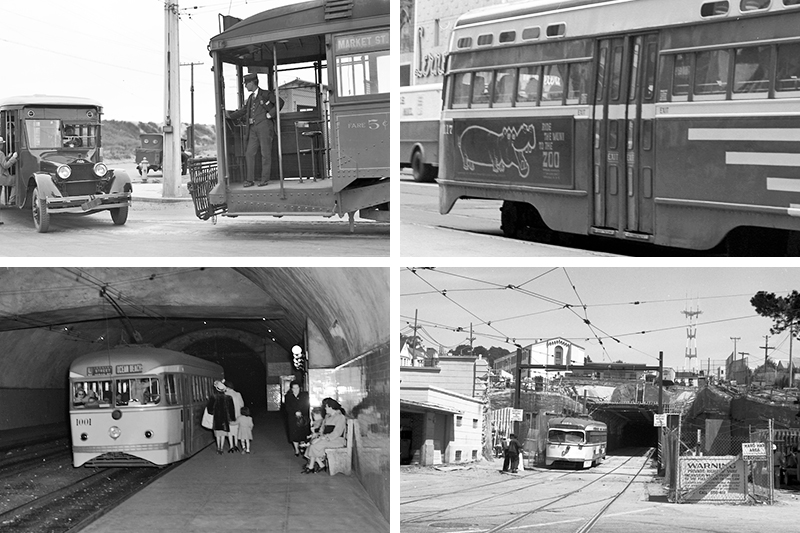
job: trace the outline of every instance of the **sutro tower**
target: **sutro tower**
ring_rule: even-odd
[[[692,307],[681,312],[688,318],[686,347],[685,354],[685,370],[692,372],[696,372],[697,351],[696,338],[696,319],[698,315],[702,314],[698,305],[696,309]]]

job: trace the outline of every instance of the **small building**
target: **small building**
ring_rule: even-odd
[[[585,363],[585,349],[561,337],[542,340],[522,348],[522,365],[563,365],[571,367],[582,367]],[[508,372],[516,377],[516,352],[504,356],[494,360],[494,369]],[[560,375],[564,375],[565,370],[524,369],[522,373],[522,379],[539,376],[551,378]]]
[[[410,347],[409,343],[404,342],[400,352],[400,367],[421,367],[425,366],[426,355],[424,351],[420,349]]]

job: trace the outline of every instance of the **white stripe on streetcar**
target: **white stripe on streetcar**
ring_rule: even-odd
[[[726,152],[726,164],[737,165],[751,165],[774,166],[800,166],[800,154],[796,153],[779,153],[757,152]]]
[[[789,208],[787,209],[787,213],[789,216],[800,217],[800,204],[790,204]]]
[[[688,133],[688,140],[715,141],[800,141],[800,129],[770,128],[689,128]]]
[[[800,192],[800,179],[767,177],[767,190],[790,192]]]

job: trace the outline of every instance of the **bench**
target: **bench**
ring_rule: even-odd
[[[354,430],[355,420],[348,418],[346,430],[345,434],[346,438],[346,446],[339,448],[330,448],[325,450],[327,458],[328,468],[329,474],[332,476],[340,472],[350,476],[352,472],[352,452],[354,440]]]

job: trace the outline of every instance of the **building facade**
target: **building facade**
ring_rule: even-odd
[[[564,338],[559,337],[550,339],[542,340],[522,348],[522,365],[562,365],[578,367],[584,366],[586,358],[585,349]],[[513,375],[516,380],[516,353],[512,353],[495,360],[493,366],[496,371],[503,370]],[[522,373],[522,378],[533,378],[537,376],[551,377],[564,374],[564,370],[525,369]]]

